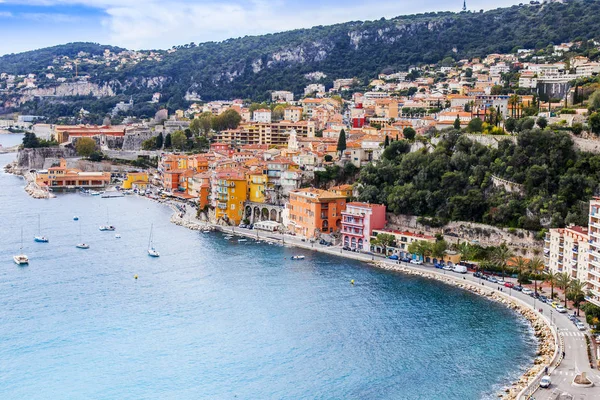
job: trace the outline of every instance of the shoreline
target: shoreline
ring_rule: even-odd
[[[481,286],[469,281],[465,281],[462,276],[447,275],[436,270],[426,270],[408,265],[392,263],[388,261],[374,259],[362,253],[338,252],[326,247],[322,248],[308,242],[297,243],[292,241],[285,242],[285,238],[273,233],[262,231],[255,231],[251,233],[229,226],[223,226],[196,220],[192,221],[182,217],[182,212],[172,204],[168,204],[174,212],[171,218],[171,222],[189,229],[198,231],[209,230],[222,232],[250,238],[282,243],[287,246],[310,250],[365,262],[371,267],[388,271],[422,277],[426,279],[432,279],[470,292],[501,304],[522,316],[529,324],[538,343],[535,357],[529,367],[519,378],[503,388],[501,392],[497,393],[497,397],[510,400],[515,399],[528,398],[537,388],[537,384],[544,374],[544,369],[547,365],[551,371],[556,367],[555,362],[559,354],[558,335],[546,317],[535,310],[528,304],[503,292],[498,291],[488,286]]]

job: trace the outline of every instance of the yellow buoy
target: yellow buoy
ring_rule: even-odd
[[[136,279],[138,279],[138,275],[136,275],[138,274],[134,275],[134,279],[138,280]]]
[[[351,283],[353,286],[354,284],[354,280],[351,280],[350,284]]]

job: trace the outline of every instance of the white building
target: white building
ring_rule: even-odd
[[[588,274],[587,281],[590,294],[589,300],[600,307],[600,199],[595,199],[590,202],[590,208],[588,229],[589,241],[589,255]]]
[[[252,120],[253,122],[266,123],[271,123],[271,110],[265,109],[258,109],[253,112],[253,116]]]
[[[304,89],[304,95],[306,96],[310,95],[314,93],[320,94],[324,94],[325,92],[325,86],[322,84],[308,84]]]
[[[546,235],[544,245],[544,262],[547,269],[552,272],[557,273],[567,272],[572,279],[578,279],[583,282],[587,281],[588,275],[589,236],[587,228],[578,226],[573,226],[566,228],[551,229]]]
[[[271,95],[273,103],[274,102],[280,101],[287,102],[291,102],[294,100],[294,96],[292,92],[286,91],[273,91]]]

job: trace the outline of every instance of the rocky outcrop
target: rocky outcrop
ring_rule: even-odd
[[[16,165],[24,170],[35,169],[43,169],[47,159],[59,160],[61,158],[67,158],[76,157],[77,155],[73,148],[61,146],[57,146],[55,147],[29,149],[20,149],[17,155]]]

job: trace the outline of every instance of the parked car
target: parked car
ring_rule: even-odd
[[[423,263],[423,261],[418,259],[411,259],[410,262],[412,264],[418,265],[422,265]]]
[[[453,269],[454,271],[455,272],[463,274],[466,274],[467,272],[467,267],[462,265],[455,265]]]
[[[580,322],[579,322],[575,324],[577,328],[581,331],[587,330],[586,329],[586,328],[584,324]]]
[[[398,260],[399,258],[399,256],[395,254],[388,257],[391,260]]]
[[[488,281],[492,282],[493,283],[498,283],[498,279],[492,276],[491,275],[488,279]]]
[[[553,308],[558,308],[556,307],[560,304],[558,302],[554,301],[550,304]]]
[[[522,291],[522,293],[528,295],[530,295],[534,292],[531,289],[527,288],[523,288]]]
[[[499,285],[503,285],[505,284],[505,280],[504,282],[503,278],[498,278],[496,283],[501,284]]]
[[[505,287],[512,288],[515,286],[513,283],[509,282],[505,282],[504,285]]]
[[[246,228],[246,224],[240,224],[239,227],[242,228]]]
[[[401,261],[406,263],[410,263],[411,259],[407,257],[403,257],[402,259],[401,257]]]
[[[557,305],[556,308],[557,312],[562,313],[567,313],[567,309],[561,305]]]
[[[448,271],[453,271],[453,268],[447,265],[444,265],[442,268],[443,270]]]
[[[520,285],[515,285],[514,287],[513,285],[513,290],[522,291],[523,289],[524,288]]]
[[[550,376],[546,375],[545,376],[544,375],[540,381],[540,384],[539,384],[541,388],[546,388],[550,387],[551,383],[551,379]]]
[[[600,344],[600,334],[596,334],[598,335],[595,335],[594,340],[596,344]]]
[[[473,275],[474,277],[481,278],[482,276],[480,272],[474,272]]]
[[[547,297],[543,295],[540,295],[539,298],[539,300],[545,303],[546,303],[547,299]]]
[[[444,268],[444,264],[437,263],[433,265],[436,266],[434,267],[438,269],[442,269]]]

